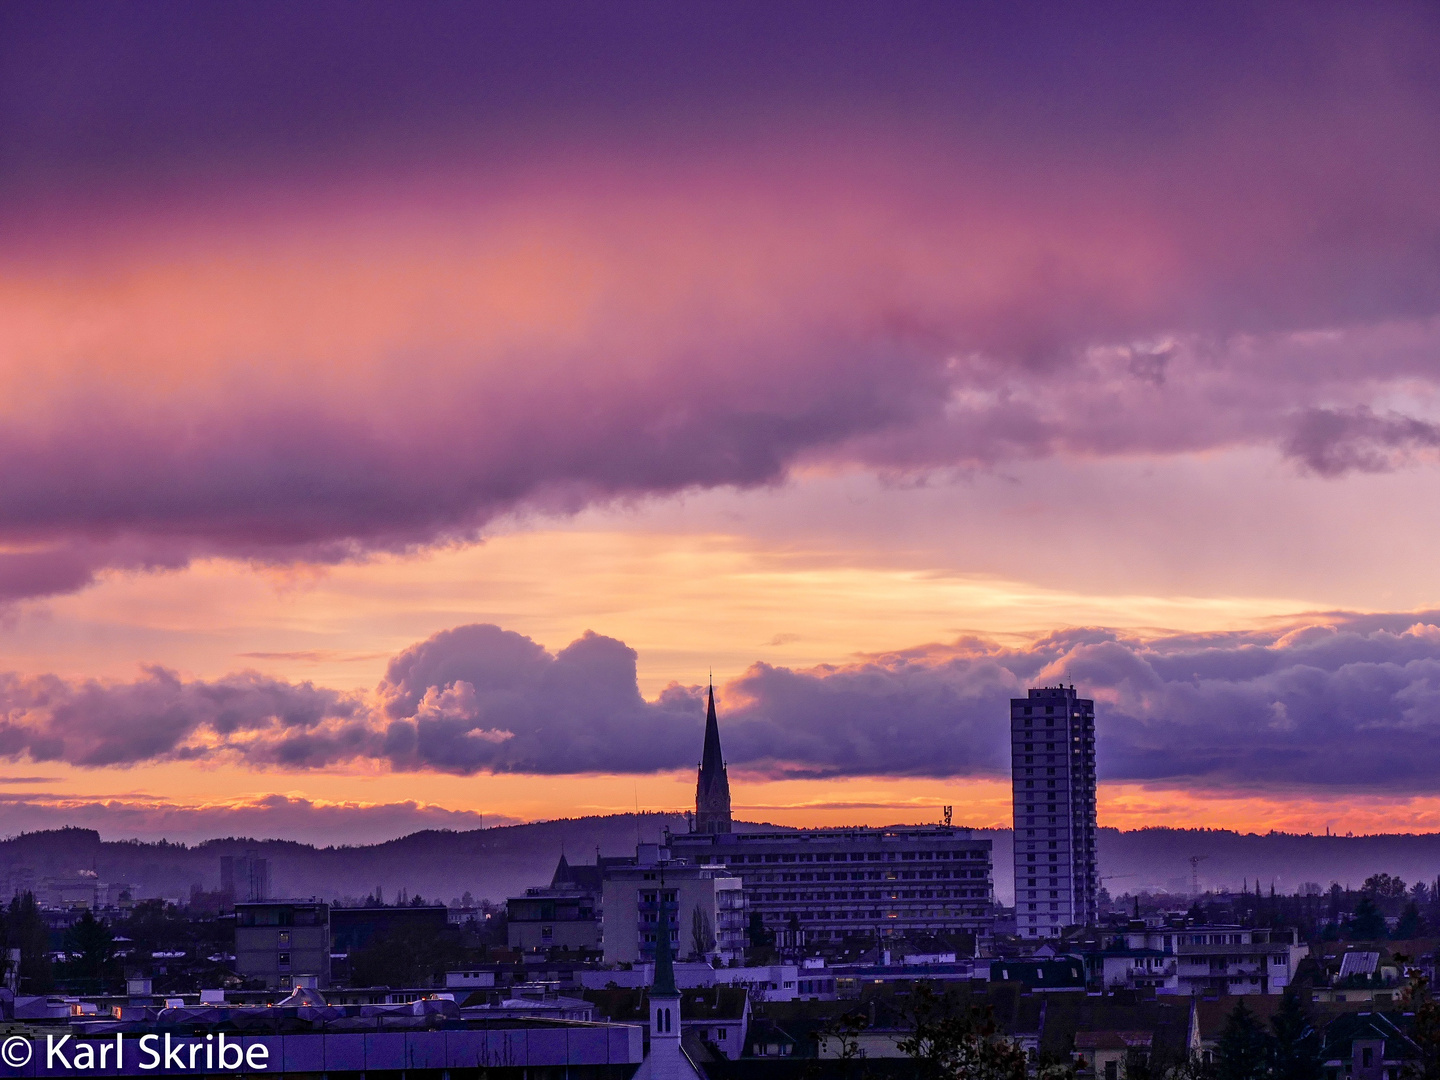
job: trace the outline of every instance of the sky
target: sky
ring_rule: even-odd
[[[1096,699],[1100,823],[1361,832],[1440,830],[1440,473],[1440,16],[1431,4],[729,4],[61,3],[0,7],[0,795],[8,832],[79,823],[111,837],[194,839],[240,832],[359,843],[409,831],[692,805],[706,685],[713,676],[738,817],[799,825],[939,820],[993,827],[1009,821],[1005,699],[1062,680]]]

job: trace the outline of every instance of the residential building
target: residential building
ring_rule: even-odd
[[[711,958],[726,963],[743,961],[747,920],[743,880],[722,867],[688,864],[669,859],[653,845],[642,845],[634,865],[607,867],[602,891],[601,940],[605,963],[635,963],[656,959],[657,942],[662,933],[662,912],[670,913],[668,950],[695,959]]]
[[[529,889],[525,896],[507,899],[507,940],[510,948],[524,950],[556,948],[583,951],[597,950],[600,946],[600,925],[595,897],[561,890]]]
[[[1137,948],[1112,948],[1101,952],[1087,952],[1084,957],[1089,984],[1110,991],[1118,989],[1152,989],[1157,993],[1179,993],[1179,960],[1173,953],[1167,954],[1157,949]]]
[[[1420,1073],[1425,1054],[1407,1030],[1412,1020],[1397,1013],[1364,1012],[1338,1016],[1325,1027],[1321,1056],[1324,1080],[1395,1080]]]
[[[1031,688],[1026,698],[1011,700],[1014,871],[1017,933],[1026,939],[1055,938],[1064,927],[1093,925],[1098,919],[1096,863],[1096,805],[1094,701],[1077,697],[1073,686]]]
[[[1051,957],[1018,957],[992,960],[989,966],[989,979],[993,982],[1018,982],[1029,992],[1066,992],[1083,991],[1086,986],[1085,966],[1081,958],[1068,955]]]
[[[1160,956],[1135,971],[1135,979],[1159,979],[1151,983],[1159,994],[1203,995],[1280,994],[1289,986],[1301,961],[1309,955],[1309,948],[1293,929],[1248,928],[1232,925],[1133,927],[1121,935],[1125,948],[1141,954],[1156,953]],[[1118,985],[1106,979],[1105,986]],[[1143,985],[1139,981],[1124,985]]]
[[[328,904],[311,899],[236,903],[235,972],[243,978],[263,980],[266,989],[287,989],[302,985],[327,988],[330,978],[330,910]]]
[[[590,951],[600,949],[600,898],[603,893],[603,866],[572,868],[562,852],[549,887],[528,889],[523,897],[510,898],[506,901],[508,946],[512,948],[526,951],[556,949]]]

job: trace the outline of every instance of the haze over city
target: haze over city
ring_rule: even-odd
[[[1440,472],[1440,93],[1436,9],[1422,5],[309,4],[5,4],[0,22],[0,832],[82,825],[113,839],[292,838],[323,845],[388,840],[414,831],[691,807],[712,671],[736,819],[800,826],[939,822],[994,828],[1012,823],[1009,700],[1062,681],[1094,701],[1099,824],[1354,834],[1440,831]]]

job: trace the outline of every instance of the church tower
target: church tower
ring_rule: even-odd
[[[709,690],[703,753],[698,775],[696,799],[695,831],[699,833],[731,833],[731,801],[726,770],[721,750],[712,683]]]
[[[655,963],[653,981],[649,994],[650,1012],[650,1049],[633,1080],[703,1080],[703,1076],[682,1047],[681,996],[675,981],[670,934],[670,918],[662,874],[660,885],[655,950]]]

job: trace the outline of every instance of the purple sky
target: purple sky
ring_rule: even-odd
[[[1263,786],[1286,754],[1295,789],[1430,797],[1431,626],[1440,591],[1428,554],[1440,418],[1440,13],[1427,4],[347,4],[10,3],[0,10],[0,663],[8,712],[0,744],[20,773],[52,760],[97,777],[155,762],[233,769],[253,793],[281,772],[299,800],[319,773],[616,774],[683,769],[710,626],[658,616],[638,599],[646,583],[703,579],[721,542],[768,566],[722,658],[736,760],[769,778],[995,777],[1000,701],[1034,678],[1083,677],[1112,712],[1101,772],[1116,783]],[[1003,578],[1013,595],[1046,589],[1070,607],[1008,620],[964,607],[877,636],[867,605],[902,574]],[[479,575],[471,600],[415,614],[418,589],[447,559],[529,535],[532,547],[506,564],[525,590]],[[585,528],[645,545],[650,564],[625,586],[547,553]],[[221,610],[256,583],[284,580],[296,610],[239,641]],[[463,652],[397,692],[396,666],[458,643]],[[794,588],[792,627],[753,616],[762,593]],[[1201,628],[1216,634],[1211,675],[1182,672]],[[302,665],[321,652],[370,657],[346,677]],[[870,583],[843,597],[823,574],[842,567]],[[297,583],[346,580],[349,599]],[[482,789],[455,813],[495,809]]]

